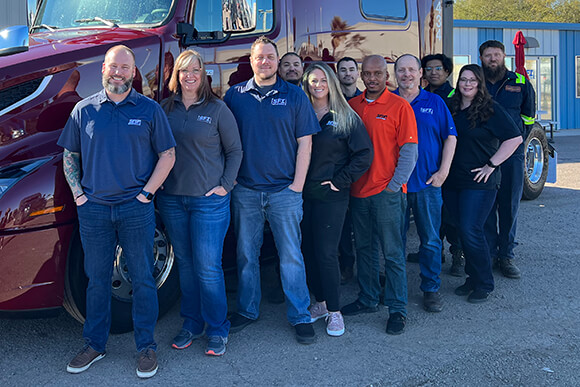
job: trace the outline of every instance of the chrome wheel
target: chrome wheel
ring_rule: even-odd
[[[529,140],[529,142],[526,151],[526,171],[529,181],[533,184],[538,183],[542,177],[542,173],[544,168],[544,152],[543,147],[541,142],[538,138],[534,137]]]

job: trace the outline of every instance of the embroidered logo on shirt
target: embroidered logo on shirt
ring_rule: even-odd
[[[141,126],[141,120],[139,119],[130,119],[128,123],[128,125]]]
[[[339,126],[338,125],[338,123],[334,121],[329,121],[328,120],[327,125],[335,127]]]
[[[210,116],[206,116],[198,115],[197,120],[197,121],[204,122],[208,124],[211,124],[212,122],[212,118]]]
[[[421,113],[429,114],[433,115],[433,109],[431,108],[422,108],[420,109]]]
[[[521,87],[519,86],[506,85],[505,88],[506,91],[511,92],[517,92],[517,93],[521,92]]]
[[[387,116],[388,115],[382,114],[377,114],[376,120],[377,119],[386,120]]]
[[[271,104],[275,106],[286,106],[287,104],[287,100],[282,98],[274,98],[271,100]]]

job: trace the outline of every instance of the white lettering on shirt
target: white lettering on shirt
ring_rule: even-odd
[[[420,109],[421,113],[424,113],[433,115],[433,109],[431,108],[422,108]]]
[[[130,119],[128,123],[128,125],[141,126],[141,120],[139,119]]]
[[[211,124],[212,122],[212,117],[208,116],[206,116],[198,115],[197,121],[204,122],[208,124]]]
[[[286,106],[287,104],[287,100],[282,98],[274,98],[271,100],[271,104],[275,106]]]
[[[335,127],[338,127],[338,123],[334,121],[329,121],[328,120],[327,125]]]

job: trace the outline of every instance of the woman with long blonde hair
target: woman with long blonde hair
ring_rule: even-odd
[[[307,271],[308,284],[317,301],[310,308],[312,322],[326,316],[327,332],[330,336],[341,336],[345,330],[344,322],[339,303],[340,271],[338,257],[338,247],[349,201],[351,184],[363,175],[370,166],[373,157],[372,144],[363,123],[346,101],[341,91],[337,77],[327,64],[316,62],[309,65],[303,76],[302,86],[313,106],[322,130],[313,137],[311,161],[304,188],[303,249]]]
[[[175,338],[172,347],[178,349],[185,349],[205,332],[208,338],[205,354],[217,356],[225,353],[230,324],[227,318],[227,304],[223,271],[221,266],[223,243],[230,221],[230,194],[241,163],[242,155],[241,143],[235,118],[227,106],[212,93],[202,58],[194,50],[186,50],[180,54],[176,60],[169,84],[172,95],[162,103],[177,143],[176,150],[176,163],[157,198],[158,207],[172,242],[178,267],[182,294],[181,315],[184,319],[182,329]]]

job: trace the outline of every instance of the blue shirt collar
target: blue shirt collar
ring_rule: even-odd
[[[120,105],[121,104],[128,103],[132,103],[133,105],[137,105],[138,93],[132,88],[128,96],[122,101],[118,103],[118,104],[112,101],[108,96],[104,88],[99,93],[98,98],[98,102],[102,104],[108,101],[109,101],[114,104]]]

